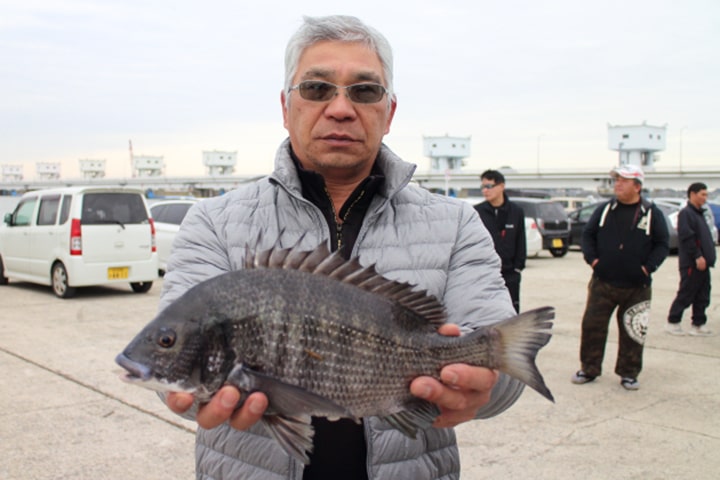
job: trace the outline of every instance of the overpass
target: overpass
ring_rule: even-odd
[[[262,177],[257,175],[228,175],[173,177],[162,176],[123,178],[64,178],[45,180],[30,180],[0,181],[0,195],[14,195],[37,189],[84,185],[123,185],[134,186],[147,191],[150,196],[187,195],[206,197],[221,194]],[[611,186],[608,168],[529,171],[526,172],[502,169],[508,188],[517,189],[550,190],[558,193],[576,191],[584,191],[601,194],[606,193]],[[720,169],[711,169],[690,169],[646,172],[645,187],[649,192],[670,190],[684,192],[690,183],[701,181],[707,184],[711,193],[720,187]],[[412,179],[423,187],[436,191],[446,191],[450,187],[456,192],[472,188],[478,188],[480,184],[480,171],[471,171],[448,174],[417,171]]]
[[[514,189],[560,190],[581,190],[597,193],[605,193],[612,185],[609,173],[612,167],[607,168],[562,170],[550,170],[526,172],[501,169],[506,181],[506,187]],[[684,192],[690,183],[697,182],[705,182],[711,192],[720,187],[720,169],[697,169],[691,170],[650,171],[645,172],[645,188],[649,191],[675,190]],[[449,187],[457,191],[469,188],[479,188],[481,172],[465,172],[446,175],[439,173],[425,173],[419,172],[414,175],[414,180],[426,188],[444,190]]]

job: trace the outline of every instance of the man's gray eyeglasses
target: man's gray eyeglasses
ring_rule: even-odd
[[[376,83],[359,83],[346,86],[339,86],[328,82],[316,80],[307,80],[291,87],[289,90],[298,90],[302,98],[306,100],[318,102],[323,102],[331,100],[337,93],[338,89],[345,89],[350,100],[356,103],[369,104],[379,102],[388,91],[385,87]]]

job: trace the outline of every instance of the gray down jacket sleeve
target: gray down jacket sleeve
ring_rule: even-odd
[[[455,251],[452,255],[444,301],[448,308],[450,319],[461,326],[465,331],[504,320],[516,314],[500,272],[500,260],[496,253],[489,233],[475,211],[467,205],[463,205]],[[490,402],[478,411],[476,418],[480,419],[493,417],[503,412],[515,403],[524,390],[524,384],[502,372],[492,393]]]

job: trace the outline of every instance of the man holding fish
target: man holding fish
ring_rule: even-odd
[[[500,263],[489,234],[471,206],[409,186],[415,166],[402,161],[381,142],[389,131],[397,103],[393,90],[392,53],[385,37],[352,16],[308,18],[288,43],[285,60],[286,80],[281,96],[283,119],[290,136],[278,149],[273,175],[249,185],[243,185],[223,196],[199,202],[187,216],[176,239],[166,275],[160,309],[170,306],[193,286],[226,273],[253,267],[247,252],[292,247],[290,257],[299,245],[307,251],[322,243],[346,259],[359,258],[363,266],[373,265],[383,281],[415,285],[440,301],[448,321],[436,328],[443,338],[463,336],[516,315],[500,272]],[[249,396],[226,383],[209,400],[185,391],[168,393],[165,400],[172,411],[195,418],[199,425],[196,450],[198,478],[347,479],[415,479],[460,478],[459,456],[453,427],[465,421],[494,416],[509,408],[523,391],[523,382],[494,369],[505,370],[490,361],[487,368],[459,363],[443,364],[436,375],[424,375],[408,380],[410,392],[422,411],[435,411],[426,429],[416,416],[368,416],[361,419],[312,417],[310,462],[290,456],[267,432],[269,415],[281,409],[262,385],[280,386],[283,393],[298,389],[239,366],[232,371],[239,385],[252,385]],[[322,364],[329,354],[306,347],[304,361]],[[334,403],[299,390],[297,398],[316,400],[333,411]],[[158,342],[169,348],[175,341],[174,333],[161,336]],[[409,420],[411,430],[420,425],[414,439],[405,434],[403,419]],[[550,334],[543,333],[534,339],[536,350],[546,343]],[[540,376],[538,391],[551,398]],[[132,361],[125,357],[120,363],[132,370]],[[393,369],[390,360],[379,368]]]

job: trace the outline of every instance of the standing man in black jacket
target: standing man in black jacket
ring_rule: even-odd
[[[692,304],[692,325],[689,331],[690,335],[703,336],[711,335],[712,331],[706,327],[707,318],[705,312],[710,302],[711,283],[709,268],[715,266],[716,256],[716,250],[709,227],[705,219],[703,206],[707,201],[707,185],[698,182],[690,185],[687,191],[688,203],[678,214],[678,257],[680,273],[680,283],[678,292],[670,308],[666,330],[669,334],[680,335],[684,334],[680,324],[684,310]]]
[[[505,184],[505,178],[501,172],[494,170],[487,170],[481,174],[481,183],[482,191],[486,201],[475,206],[485,226],[492,236],[495,250],[501,259],[502,265],[501,273],[504,279],[512,300],[515,310],[519,313],[519,296],[521,276],[521,272],[525,267],[527,254],[524,213],[521,208],[509,200],[504,190]]]
[[[586,308],[583,318],[580,354],[582,368],[573,375],[572,382],[579,385],[590,382],[600,376],[610,317],[616,308],[619,334],[619,345],[615,371],[621,378],[621,385],[628,390],[636,390],[640,387],[637,378],[642,368],[642,356],[650,311],[651,289],[651,275],[661,265],[669,251],[669,233],[663,213],[659,208],[641,197],[641,192],[644,176],[642,169],[633,165],[623,165],[612,170],[611,175],[615,180],[614,190],[616,197],[612,200],[602,204],[594,211],[583,232],[582,248],[585,261],[592,267],[593,273],[588,288]]]

